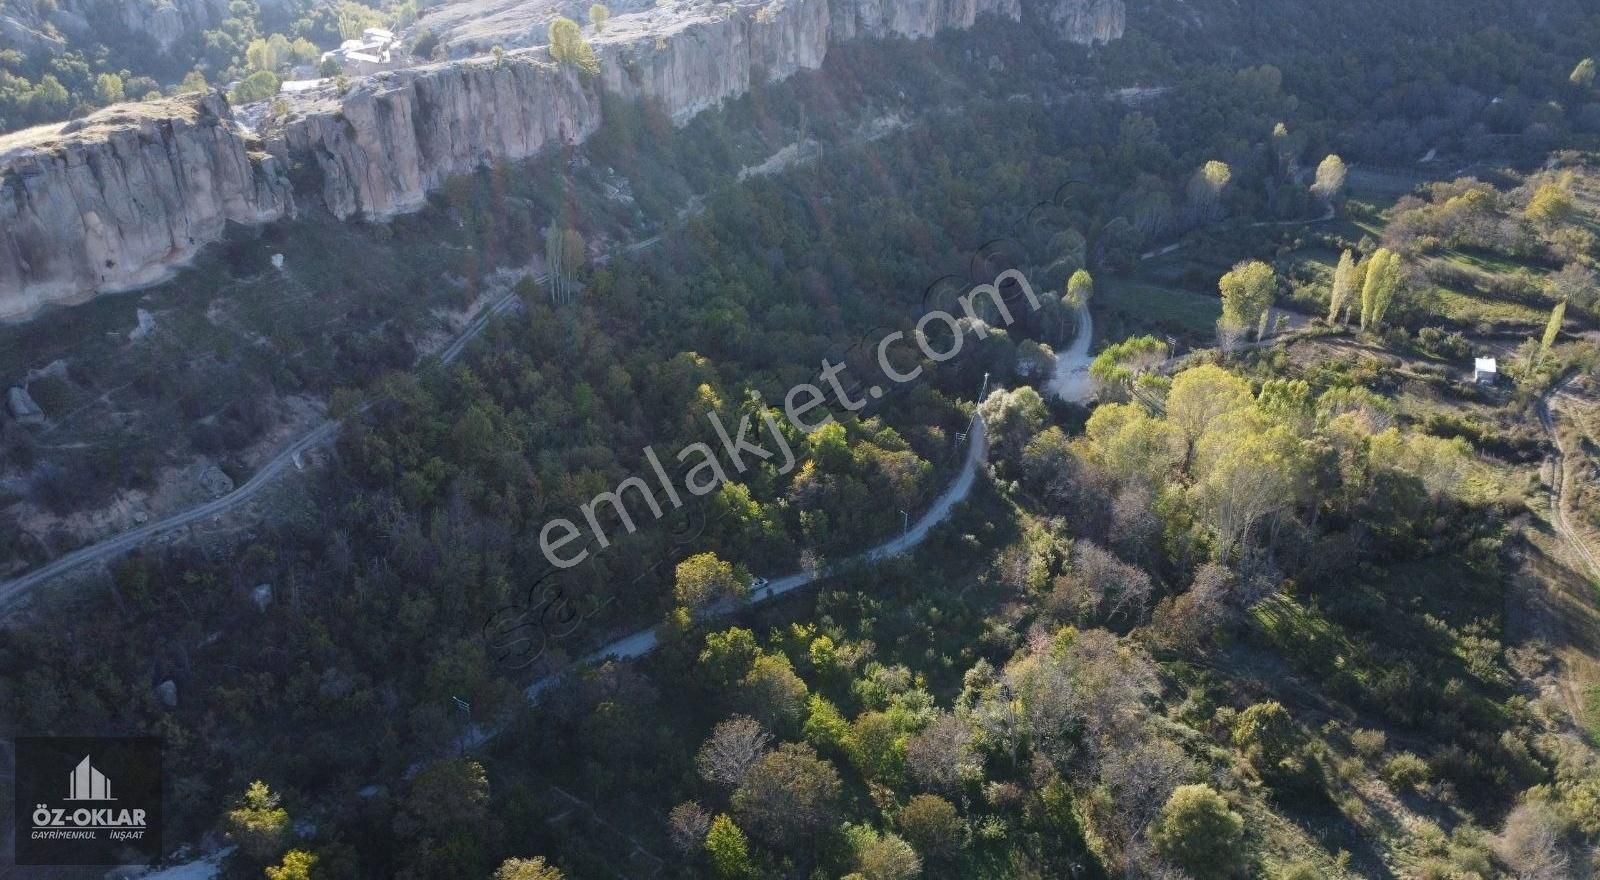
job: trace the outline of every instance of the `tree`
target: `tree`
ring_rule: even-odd
[[[563,16],[558,16],[549,24],[549,51],[556,61],[571,65],[588,75],[598,75],[600,67],[591,45],[583,38],[580,27],[573,21]]]
[[[781,731],[791,731],[797,726],[805,711],[808,689],[805,683],[794,671],[787,655],[776,653],[762,655],[756,659],[740,683],[740,699],[750,713],[770,726]]]
[[[1231,168],[1224,162],[1213,160],[1206,163],[1193,174],[1187,188],[1187,193],[1196,222],[1207,222],[1221,217],[1222,196],[1232,178]]]
[[[96,96],[99,103],[107,105],[122,102],[125,98],[124,83],[122,77],[114,73],[102,73],[96,79]]]
[[[1094,281],[1092,275],[1085,269],[1080,268],[1071,275],[1067,284],[1064,304],[1071,308],[1075,309],[1087,304],[1094,292]]]
[[[565,874],[557,868],[547,864],[543,857],[509,858],[502,863],[495,872],[493,880],[563,880]]]
[[[1350,306],[1362,284],[1362,280],[1358,265],[1351,250],[1345,249],[1335,270],[1331,289],[1328,319],[1329,324],[1343,322]]]
[[[190,70],[183,78],[177,89],[179,94],[203,93],[210,89],[203,74],[198,70]]]
[[[278,93],[281,82],[278,76],[271,71],[256,71],[244,78],[228,97],[233,104],[246,104],[271,98]]]
[[[705,840],[705,848],[715,875],[723,880],[748,877],[754,873],[750,860],[746,835],[728,815],[718,815],[710,824]]]
[[[917,853],[907,841],[891,833],[871,835],[871,839],[863,841],[857,848],[856,861],[859,873],[867,880],[910,880],[920,875],[922,867],[921,860]]]
[[[713,731],[696,755],[696,767],[703,779],[724,786],[731,790],[737,787],[751,767],[768,751],[772,737],[760,723],[747,716],[734,716],[716,725]]]
[[[1015,390],[997,389],[980,405],[979,409],[996,447],[1004,460],[1014,460],[1031,438],[1042,429],[1049,415],[1043,400],[1035,389],[1025,386]]]
[[[948,800],[934,794],[920,794],[913,797],[895,817],[896,825],[904,836],[924,855],[934,858],[950,855],[957,847],[961,834],[961,821],[955,807]]]
[[[1272,268],[1259,260],[1240,263],[1222,277],[1219,282],[1223,304],[1222,323],[1231,328],[1256,328],[1257,339],[1264,337],[1271,306],[1277,291],[1277,278]]]
[[[742,598],[747,585],[745,580],[736,573],[732,564],[721,559],[713,552],[704,552],[685,559],[676,566],[674,591],[677,602],[697,613],[721,600]]]
[[[1545,183],[1537,189],[1525,210],[1525,216],[1534,223],[1547,228],[1566,222],[1576,212],[1576,204],[1570,193],[1556,183]]]
[[[1554,306],[1541,341],[1541,356],[1547,356],[1559,335],[1561,331],[1567,306],[1567,301],[1561,301]]]
[[[1573,262],[1564,266],[1560,271],[1553,274],[1547,279],[1547,291],[1552,298],[1573,303],[1581,308],[1592,309],[1600,302],[1600,284],[1594,271],[1581,263]]]
[[[1169,355],[1169,349],[1166,343],[1152,336],[1132,337],[1106,347],[1090,365],[1090,376],[1104,387],[1124,393],[1131,389],[1138,378],[1166,361]]]
[[[1253,400],[1248,382],[1217,366],[1208,364],[1185,370],[1174,378],[1166,403],[1168,420],[1178,426],[1191,445],[1217,417],[1250,406]]]
[[[1312,194],[1323,201],[1332,204],[1342,195],[1347,181],[1348,170],[1340,156],[1330,153],[1318,166],[1314,183],[1310,186]]]
[[[312,870],[318,861],[317,856],[307,851],[295,849],[286,852],[279,865],[265,867],[265,880],[312,880]]]
[[[592,26],[597,33],[603,31],[611,15],[610,10],[603,4],[595,3],[589,7],[589,18]]]
[[[544,231],[544,241],[546,262],[549,273],[551,300],[553,304],[570,303],[576,289],[575,281],[577,270],[582,267],[587,255],[586,243],[577,231],[552,222]],[[559,19],[567,22],[576,28],[575,24],[565,19]]]
[[[669,814],[669,830],[674,847],[685,856],[693,855],[704,847],[712,818],[698,802],[687,801],[677,805]]]
[[[910,738],[906,746],[906,762],[911,775],[930,789],[948,793],[957,791],[965,781],[981,777],[981,761],[973,746],[973,730],[967,719],[944,712]]]
[[[1402,277],[1402,265],[1400,256],[1387,248],[1379,248],[1368,261],[1362,292],[1360,329],[1375,331],[1381,327],[1383,319],[1399,288]]]
[[[1243,819],[1230,809],[1225,799],[1208,785],[1180,785],[1167,801],[1149,837],[1157,853],[1187,871],[1197,880],[1225,880],[1233,875],[1242,863]]]
[[[1596,82],[1597,68],[1595,58],[1583,58],[1575,67],[1569,77],[1571,83],[1579,88],[1586,89],[1592,88]]]
[[[246,856],[257,862],[266,862],[280,852],[289,829],[289,815],[280,805],[280,799],[264,782],[257,780],[251,783],[235,807],[226,814],[227,835],[237,843]]]
[[[733,808],[743,825],[773,846],[781,848],[791,847],[836,823],[842,786],[836,769],[807,745],[785,743],[763,757],[745,777],[732,799]]]
[[[704,647],[698,659],[699,666],[707,683],[716,688],[726,688],[740,681],[749,671],[761,653],[752,631],[734,626],[726,631],[711,633],[706,636]]]
[[[1236,719],[1231,733],[1234,743],[1258,774],[1267,779],[1298,772],[1297,760],[1302,746],[1302,739],[1286,709],[1276,700],[1248,706]]]

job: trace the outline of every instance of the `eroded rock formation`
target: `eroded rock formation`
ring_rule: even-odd
[[[256,131],[242,127],[221,95],[193,96],[110,108],[81,121],[0,136],[0,318],[24,316],[43,305],[154,283],[221,234],[227,222],[262,224],[303,208],[325,208],[337,217],[382,218],[417,209],[444,179],[492,162],[527,159],[553,143],[580,143],[601,125],[601,87],[627,98],[655,100],[679,123],[749,89],[756,77],[775,81],[821,65],[830,44],[857,38],[925,38],[942,30],[968,28],[982,15],[1021,18],[1021,0],[775,0],[720,3],[695,0],[615,18],[593,41],[602,73],[592,79],[551,61],[543,47],[377,74],[336,95],[334,87],[280,98],[283,102]],[[1094,44],[1121,36],[1123,0],[1028,0],[1030,8],[1071,40]],[[536,36],[519,24],[524,43]]]

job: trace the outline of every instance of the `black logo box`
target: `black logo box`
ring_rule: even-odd
[[[148,865],[158,861],[161,851],[163,777],[161,740],[152,737],[21,737],[14,741],[14,864],[36,866],[97,865]]]

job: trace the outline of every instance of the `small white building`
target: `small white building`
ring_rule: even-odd
[[[1498,367],[1496,359],[1491,358],[1475,358],[1474,379],[1475,383],[1492,385],[1498,381]]]
[[[399,40],[390,30],[375,27],[365,29],[361,39],[345,40],[338,49],[323,54],[322,62],[335,61],[347,75],[364,75],[400,66]]]

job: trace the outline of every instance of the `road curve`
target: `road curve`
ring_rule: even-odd
[[[0,583],[0,612],[23,598],[40,584],[85,565],[109,560],[152,538],[226,512],[250,500],[288,468],[299,454],[334,439],[342,424],[341,420],[326,420],[311,429],[258,469],[248,481],[221,497],[146,525],[123,532],[59,557],[8,582]],[[439,355],[441,363],[451,364],[464,353],[466,346],[480,335],[495,316],[504,314],[520,303],[519,295],[513,288],[481,310]],[[660,242],[660,236],[652,236],[621,249],[621,253],[632,254],[652,247]],[[550,276],[541,274],[534,279],[542,284]],[[610,260],[608,255],[597,259],[601,264]]]
[[[1541,397],[1538,406],[1538,413],[1545,431],[1552,443],[1555,451],[1552,457],[1551,500],[1553,525],[1559,534],[1586,564],[1590,578],[1600,584],[1600,563],[1568,519],[1565,506],[1566,496],[1565,462],[1568,454],[1562,443],[1554,418],[1556,402],[1579,377],[1574,375],[1558,383]]]
[[[905,554],[925,541],[934,526],[946,519],[957,505],[968,496],[987,453],[987,429],[982,417],[976,417],[969,435],[967,453],[958,475],[928,510],[900,536],[848,558],[844,562],[875,562]],[[650,627],[621,638],[583,657],[574,665],[545,676],[531,684],[525,692],[529,701],[537,701],[544,691],[559,681],[574,667],[614,659],[635,659],[651,653],[659,644],[655,627]],[[819,572],[800,572],[776,579],[743,601],[724,603],[712,609],[710,617],[723,616],[741,608],[757,605],[816,582],[826,575]]]

